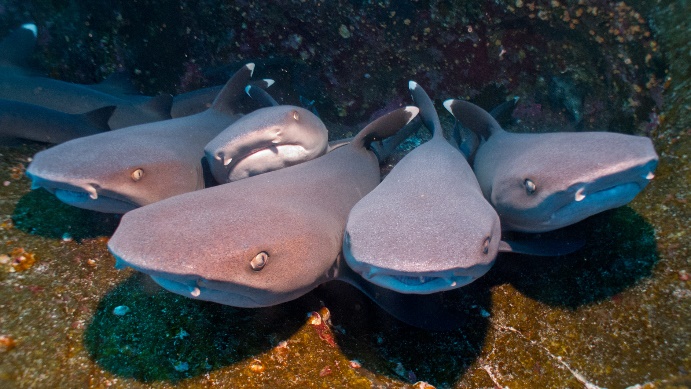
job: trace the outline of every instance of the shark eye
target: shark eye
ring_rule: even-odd
[[[484,240],[483,245],[483,252],[484,254],[488,254],[489,250],[489,246],[491,241],[491,237],[488,237]]]
[[[140,168],[138,168],[131,173],[131,177],[133,181],[137,182],[138,181],[143,177],[144,171]]]
[[[536,191],[536,187],[535,183],[531,180],[529,179],[525,179],[524,184],[527,194],[532,194]]]
[[[296,121],[299,120],[299,115],[297,111],[293,111],[293,117]]]
[[[265,252],[261,252],[255,256],[250,262],[250,265],[253,271],[258,271],[262,270],[265,266],[268,260],[269,255]]]

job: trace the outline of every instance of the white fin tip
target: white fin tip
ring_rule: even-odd
[[[20,27],[29,30],[32,32],[35,38],[37,37],[37,27],[35,24],[31,23],[28,23],[24,24]]]
[[[418,85],[415,81],[410,80],[408,86],[411,91],[415,89]]]
[[[405,109],[405,111],[411,114],[411,116],[408,121],[408,123],[414,119],[418,114],[419,112],[419,108],[414,106],[406,106]]]
[[[443,105],[447,110],[448,111],[453,114],[451,107],[453,103],[454,99],[449,99],[445,101],[444,100]]]

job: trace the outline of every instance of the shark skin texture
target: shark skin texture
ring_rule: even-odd
[[[108,121],[116,107],[110,106],[99,108],[84,114],[69,114],[30,104],[8,100],[0,99],[0,144],[7,145],[16,143],[22,140],[28,140],[53,144],[59,144],[74,139],[109,131]]]
[[[235,110],[236,103],[244,94],[244,89],[254,69],[254,64],[248,64],[241,68],[228,82],[209,109],[196,115],[145,124],[76,139],[37,153],[27,169],[27,174],[32,180],[33,188],[43,187],[64,202],[74,206],[106,213],[124,213],[138,207],[179,194],[204,188],[207,184],[202,163],[204,145],[241,116]]]
[[[411,122],[418,112],[416,106],[399,109],[372,122],[351,141],[318,158],[300,164],[230,183],[173,197],[135,210],[124,215],[108,246],[119,268],[129,267],[147,274],[166,290],[191,298],[248,308],[270,306],[293,300],[325,282],[340,281],[349,283],[360,289],[393,316],[409,324],[434,330],[449,330],[457,327],[461,317],[445,310],[441,294],[425,295],[408,295],[381,288],[365,280],[348,268],[341,254],[343,235],[349,211],[356,202],[376,187],[380,180],[379,159],[368,147],[371,142],[388,137]]]
[[[605,132],[566,132],[531,134],[510,133],[504,130],[491,115],[479,107],[466,101],[450,99],[444,102],[444,106],[451,112],[460,125],[472,131],[479,140],[472,166],[484,195],[499,214],[503,230],[536,233],[550,231],[573,224],[597,213],[628,204],[652,180],[659,160],[651,140],[645,137]]]
[[[349,266],[368,281],[380,286],[400,293],[431,294],[464,286],[485,274],[492,266],[496,258],[501,238],[501,229],[498,215],[484,197],[476,178],[464,155],[446,140],[436,111],[430,98],[418,84],[412,81],[408,84],[414,101],[419,108],[423,123],[433,132],[432,138],[406,155],[376,188],[357,203],[350,212],[344,238],[344,256]]]

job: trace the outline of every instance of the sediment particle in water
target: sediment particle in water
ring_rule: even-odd
[[[342,23],[339,28],[339,33],[342,37],[346,39],[351,37],[351,33],[348,28],[344,25]]]
[[[0,353],[8,352],[14,348],[16,347],[16,342],[11,336],[7,335],[0,335]]]
[[[179,372],[183,372],[189,370],[189,364],[186,362],[179,361],[174,365],[174,369]]]
[[[130,308],[124,305],[120,305],[122,306],[118,306],[113,309],[113,314],[117,315],[118,316],[123,316],[129,312],[130,310]]]
[[[261,361],[257,359],[256,359],[250,364],[249,369],[254,373],[260,373],[264,372],[265,368]]]
[[[332,373],[332,371],[331,367],[327,365],[320,371],[319,375],[322,377],[326,376]]]
[[[11,268],[10,272],[18,272],[26,270],[30,268],[35,264],[36,260],[35,254],[26,251],[22,248],[15,248],[10,252],[9,256],[11,259]]]

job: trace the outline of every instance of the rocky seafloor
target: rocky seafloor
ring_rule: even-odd
[[[521,97],[511,130],[524,131],[603,129],[652,136],[661,159],[654,181],[630,205],[600,214],[560,232],[587,238],[586,248],[575,254],[557,258],[501,257],[491,271],[477,282],[449,294],[446,300],[467,313],[467,321],[451,332],[427,332],[398,323],[352,287],[333,282],[295,301],[266,309],[243,309],[196,301],[165,292],[145,276],[129,270],[117,270],[105,244],[118,223],[117,217],[68,207],[44,191],[32,191],[23,170],[42,144],[0,149],[0,388],[144,387],[287,387],[588,388],[680,388],[691,387],[691,291],[689,186],[691,143],[691,50],[688,2],[527,1],[463,2],[440,1],[382,2],[284,0],[268,6],[245,1],[143,2],[10,1],[0,5],[0,32],[5,33],[31,17],[41,31],[34,62],[43,73],[73,82],[94,83],[117,69],[128,69],[143,93],[176,93],[223,82],[229,71],[250,60],[257,62],[258,76],[277,79],[272,89],[281,101],[297,104],[299,97],[313,101],[335,138],[347,135],[381,111],[408,102],[407,79],[415,79],[438,101],[451,97],[469,98],[487,108],[514,94]],[[440,111],[448,128],[449,116]]]

